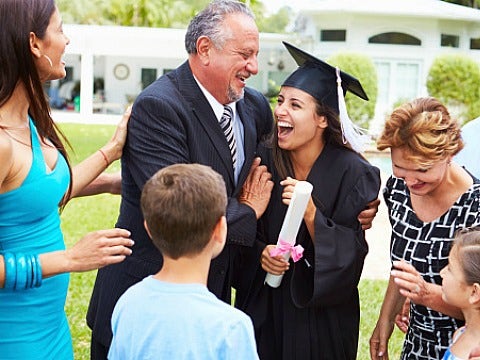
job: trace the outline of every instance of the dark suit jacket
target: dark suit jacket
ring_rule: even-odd
[[[271,131],[273,123],[272,113],[266,98],[257,91],[246,88],[244,98],[237,103],[237,108],[244,127],[245,162],[236,187],[234,183],[232,161],[227,142],[211,107],[195,81],[189,66],[187,61],[180,67],[157,80],[140,94],[134,105],[128,127],[128,135],[122,158],[122,198],[117,227],[129,229],[135,242],[132,255],[123,262],[99,270],[87,316],[87,323],[93,331],[92,335],[99,341],[108,346],[111,340],[110,319],[115,303],[128,287],[160,269],[162,264],[162,257],[145,232],[140,206],[141,191],[146,181],[161,168],[176,163],[198,163],[210,166],[224,177],[229,198],[227,212],[228,232],[226,249],[212,262],[208,280],[208,288],[224,301],[230,302],[230,290],[233,278],[232,265],[239,246],[252,246],[255,239],[256,229],[256,218],[253,209],[237,202],[237,196],[248,173],[256,151],[256,147],[261,138]]]

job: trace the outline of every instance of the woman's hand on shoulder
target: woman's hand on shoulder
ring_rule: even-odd
[[[110,163],[120,158],[122,154],[126,139],[127,135],[127,127],[131,114],[132,106],[128,106],[123,115],[119,123],[116,128],[115,132],[112,137],[106,145],[102,147],[102,151],[106,154]]]

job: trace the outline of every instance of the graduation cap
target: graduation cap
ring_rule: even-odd
[[[348,142],[355,151],[362,152],[366,143],[369,139],[364,130],[360,128],[351,121],[347,114],[344,97],[347,91],[348,91],[365,100],[369,99],[358,79],[342,71],[290,44],[286,42],[282,42],[299,66],[284,82],[281,86],[287,86],[297,88],[306,92],[315,98],[323,104],[328,106],[339,115],[341,124],[344,143]]]

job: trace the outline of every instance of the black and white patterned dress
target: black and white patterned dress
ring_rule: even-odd
[[[412,208],[410,196],[407,186],[402,179],[391,177],[387,182],[384,192],[384,196],[389,212],[389,217],[392,227],[391,250],[391,261],[403,259],[413,265],[417,271],[421,273],[425,281],[437,284],[441,284],[440,270],[448,264],[448,257],[456,229],[480,225],[479,205],[480,201],[480,184],[478,180],[474,180],[474,184],[463,194],[459,198],[448,211],[438,218],[427,223],[418,219]],[[406,336],[402,353],[402,359],[442,359],[444,353],[455,330],[464,324],[459,321],[424,306],[412,304],[410,310],[410,326]]]

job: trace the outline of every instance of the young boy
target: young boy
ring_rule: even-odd
[[[223,178],[209,167],[197,164],[175,164],[162,169],[147,182],[142,191],[141,203],[146,229],[156,247],[163,253],[164,261],[162,269],[154,275],[150,276],[128,289],[121,297],[115,307],[112,318],[113,340],[107,357],[112,360],[121,359],[138,359],[258,359],[251,320],[247,315],[219,300],[207,290],[206,283],[211,259],[221,252],[225,244],[227,228],[225,215],[227,202],[226,190]]]

